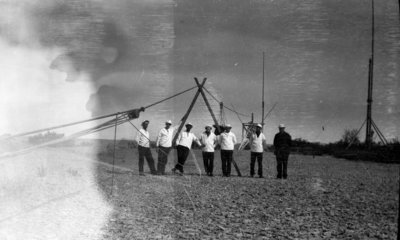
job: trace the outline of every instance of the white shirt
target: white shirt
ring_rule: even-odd
[[[217,139],[215,134],[211,132],[209,136],[205,133],[205,132],[201,134],[200,138],[200,142],[204,145],[205,145],[202,150],[202,151],[207,152],[214,152],[216,143],[217,143]]]
[[[266,141],[265,135],[262,132],[257,138],[257,134],[256,133],[252,133],[250,137],[250,144],[251,152],[255,152],[259,153],[264,151],[263,145]]]
[[[200,147],[201,144],[198,139],[193,133],[184,131],[180,133],[176,141],[176,145],[179,145],[184,146],[190,149],[191,149],[192,143],[195,140]]]
[[[219,143],[221,147],[221,150],[234,150],[234,145],[235,145],[237,141],[236,142],[236,137],[234,133],[230,132],[223,132],[225,133],[221,133],[219,137]]]
[[[173,134],[174,129],[170,127],[169,129],[163,128],[160,131],[157,138],[156,145],[157,147],[161,146],[162,147],[170,147],[172,146]]]
[[[137,134],[136,139],[136,140],[139,146],[145,147],[148,148],[150,147],[149,134],[150,133],[146,130],[142,128],[142,130],[141,128]]]

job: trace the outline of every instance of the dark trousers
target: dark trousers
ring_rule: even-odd
[[[231,172],[231,165],[233,157],[233,150],[221,150],[221,156],[222,168],[223,176],[230,176]]]
[[[215,152],[202,152],[203,160],[205,171],[208,174],[212,174],[213,172],[214,153]]]
[[[150,169],[151,173],[155,173],[156,171],[154,163],[154,160],[152,156],[150,148],[139,146],[138,145],[139,159],[139,172],[143,172],[144,164],[144,158],[146,158],[148,165]]]
[[[276,155],[277,163],[277,178],[287,178],[287,169],[289,153],[280,153]]]
[[[255,172],[255,163],[257,159],[258,165],[258,174],[259,176],[263,176],[263,165],[262,167],[263,153],[261,152],[251,152],[250,172],[250,175],[253,176],[254,176]]]
[[[165,167],[167,163],[168,159],[168,155],[169,153],[171,148],[169,147],[161,147],[160,145],[158,152],[158,159],[157,170],[158,174],[165,174]]]
[[[183,172],[183,165],[184,165],[189,153],[189,148],[188,148],[184,146],[179,145],[176,147],[177,151],[178,159],[178,163],[176,164],[175,169],[179,170],[182,174]]]

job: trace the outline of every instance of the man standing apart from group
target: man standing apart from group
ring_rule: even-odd
[[[174,128],[171,128],[172,122],[173,121],[169,120],[165,123],[165,127],[161,129],[158,135],[156,142],[156,146],[158,149],[158,158],[157,171],[159,175],[164,175],[165,173],[165,167],[167,163],[168,159],[168,155],[170,151],[172,146],[173,132]]]
[[[178,170],[182,175],[183,173],[183,165],[184,165],[187,158],[193,142],[194,141],[199,145],[197,146],[201,146],[201,144],[199,140],[194,134],[190,132],[193,126],[191,123],[188,123],[184,126],[186,127],[186,131],[182,131],[178,136],[177,140],[176,141],[176,146],[178,158],[178,162],[174,168],[171,170],[175,173]]]
[[[138,144],[139,162],[139,175],[144,176],[143,168],[144,166],[144,158],[146,158],[151,174],[156,174],[156,171],[153,158],[151,153],[150,146],[149,132],[147,130],[149,123],[148,119],[142,122],[142,130],[141,128],[137,134],[136,139],[136,140]]]
[[[231,132],[232,125],[228,124],[224,127],[225,131],[219,135],[219,142],[221,149],[221,156],[222,168],[223,176],[228,177],[230,176],[231,172],[231,164],[233,159],[233,155],[234,145],[237,143],[235,134]]]
[[[282,178],[282,176],[285,180],[287,177],[287,172],[288,158],[290,153],[291,141],[292,143],[291,137],[286,131],[285,133],[285,128],[284,124],[280,124],[279,127],[279,132],[275,135],[274,140],[274,144],[275,152],[277,163],[277,178]]]
[[[250,170],[250,176],[254,178],[255,170],[255,163],[257,159],[258,165],[258,174],[260,178],[263,178],[263,167],[262,162],[263,158],[264,144],[266,145],[266,140],[265,135],[261,132],[262,128],[262,124],[257,124],[256,127],[255,132],[251,133],[249,141],[250,145],[251,153],[250,159],[251,157]]]
[[[200,141],[202,145],[202,154],[205,171],[208,176],[213,176],[213,168],[214,156],[214,152],[217,142],[217,138],[215,134],[211,132],[213,126],[209,125],[208,124],[205,128],[205,132],[201,133]]]

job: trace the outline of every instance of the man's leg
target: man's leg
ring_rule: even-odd
[[[231,150],[228,151],[227,165],[226,170],[228,178],[231,174],[231,168],[233,157],[233,151]]]
[[[205,152],[203,151],[202,153],[204,168],[207,175],[209,174],[208,158],[207,152]]]
[[[258,174],[261,179],[263,176],[263,163],[262,165],[263,157],[263,153],[257,153],[257,158],[256,156],[258,163]]]
[[[162,164],[164,156],[165,153],[161,150],[161,147],[159,147],[158,152],[158,157],[157,170],[158,174],[162,174]]]
[[[214,152],[210,152],[209,155],[209,164],[208,162],[209,169],[209,173],[211,177],[213,174],[214,157]]]
[[[226,150],[221,150],[221,158],[222,168],[221,166],[222,170],[223,176],[226,176],[227,172],[226,174],[226,165],[227,159],[225,158],[227,158],[226,154]]]
[[[181,169],[180,166],[182,159],[181,161],[182,157],[182,148],[181,146],[177,146],[176,148],[177,154],[177,163],[174,168],[173,170],[175,173],[175,170],[179,170],[181,173]]]
[[[155,166],[154,164],[154,160],[152,156],[151,149],[149,148],[144,148],[145,152],[145,157],[147,161],[148,165],[150,169],[151,174],[155,174],[156,172]]]
[[[171,148],[159,147],[158,158],[158,165],[157,169],[159,174],[164,175],[165,173],[165,167],[167,163],[168,159],[168,154]]]
[[[250,164],[250,176],[253,177],[254,175],[254,171],[255,173],[254,169],[255,165],[256,156],[254,152],[251,152],[250,161],[251,159]]]
[[[144,150],[142,146],[138,146],[139,159],[138,163],[139,169],[139,174],[143,175],[141,174],[143,174],[144,162]]]
[[[287,154],[282,162],[283,162],[283,178],[286,179],[287,177],[287,172],[288,160],[288,156]]]
[[[281,158],[277,156],[276,158],[277,162],[277,178],[282,178],[282,168],[283,166]]]
[[[186,147],[182,147],[182,155],[180,165],[180,172],[182,173],[184,172],[183,167],[188,157],[190,149]]]
[[[187,158],[189,153],[189,149],[183,146],[177,146],[178,159],[178,163],[176,164],[175,169],[179,170],[182,174],[183,172],[183,166]]]

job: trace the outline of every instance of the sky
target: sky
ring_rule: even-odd
[[[229,0],[137,0],[133,1],[77,0],[34,0],[0,0],[0,63],[2,74],[0,82],[0,135],[17,133],[71,122],[148,105],[196,85],[193,78],[208,78],[205,87],[224,105],[245,115],[239,117],[226,108],[222,114],[226,123],[232,124],[234,133],[241,138],[241,122],[248,122],[252,112],[257,122],[261,122],[261,106],[264,51],[265,113],[276,103],[276,106],[268,117],[264,131],[270,144],[279,123],[284,123],[292,137],[321,142],[334,142],[339,140],[345,129],[359,129],[366,118],[368,63],[371,52],[371,2],[363,0],[253,0],[247,1]],[[375,1],[375,47],[373,119],[387,139],[398,138],[400,132],[399,117],[399,79],[400,27],[397,0]],[[168,118],[177,124],[186,111],[195,94],[195,90],[147,109],[133,124],[138,127],[144,119],[150,120],[149,130],[153,139]],[[213,122],[200,96],[188,119],[194,126],[193,132],[199,134],[207,123]],[[132,139],[137,133],[131,125],[127,124],[118,128],[118,138]],[[207,95],[217,118],[222,119],[218,102]],[[107,130],[94,137],[113,138],[113,130]],[[365,132],[363,128],[359,137],[364,140]],[[71,133],[77,129],[64,130]]]

